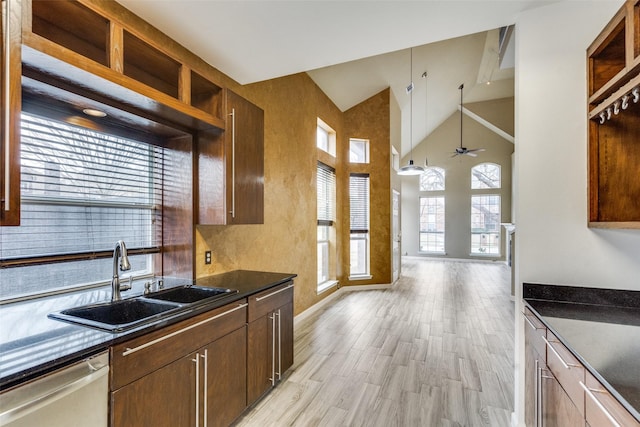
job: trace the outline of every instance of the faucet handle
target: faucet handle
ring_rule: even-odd
[[[133,276],[130,276],[127,284],[120,284],[119,289],[122,291],[126,291],[131,289],[132,288]]]

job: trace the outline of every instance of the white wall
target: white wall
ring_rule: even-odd
[[[586,49],[622,4],[622,0],[606,1],[578,1],[562,2],[524,13],[516,21],[516,176],[515,206],[517,221],[516,226],[516,283],[531,282],[640,290],[640,230],[612,230],[587,228],[587,88]],[[516,320],[516,411],[519,422],[523,423],[523,367],[521,363],[524,352],[521,320]],[[521,309],[521,286],[516,287],[517,314]]]

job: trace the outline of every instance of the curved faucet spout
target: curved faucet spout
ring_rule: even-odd
[[[112,302],[121,300],[121,290],[119,277],[118,270],[118,259],[120,256],[120,270],[125,271],[130,270],[131,266],[128,259],[126,246],[123,240],[120,240],[116,242],[113,254],[113,272],[111,284],[112,290],[112,296],[111,300]]]

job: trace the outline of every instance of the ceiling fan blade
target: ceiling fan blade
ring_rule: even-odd
[[[470,150],[465,153],[465,154],[472,157],[477,157],[477,154],[474,153]]]
[[[450,157],[452,158],[457,156],[461,154],[457,152],[454,152],[452,156]]]
[[[483,148],[479,148],[477,149],[470,149],[466,151],[468,152],[482,152],[486,150]]]

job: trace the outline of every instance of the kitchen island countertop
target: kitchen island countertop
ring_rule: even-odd
[[[526,306],[534,311],[546,325],[581,362],[591,374],[597,378],[640,423],[640,351],[640,291],[632,291],[533,284],[525,283],[523,296]]]

